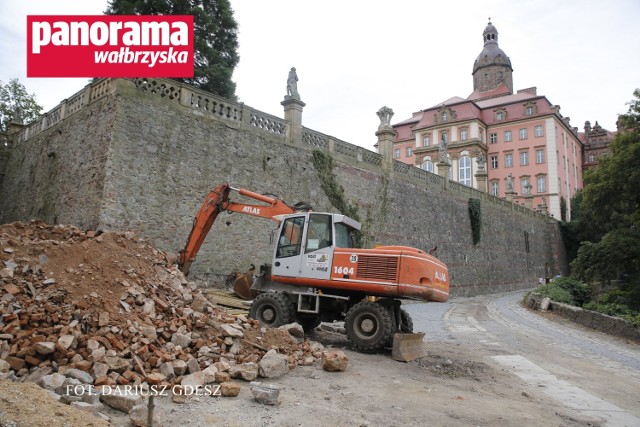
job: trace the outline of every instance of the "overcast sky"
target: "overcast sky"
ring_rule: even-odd
[[[499,45],[512,61],[515,90],[534,86],[553,103],[561,106],[561,113],[582,131],[585,120],[597,121],[606,129],[615,130],[617,115],[626,112],[635,88],[640,88],[640,1],[547,0],[527,1],[500,0],[431,2],[422,0],[381,1],[377,0],[231,0],[239,28],[239,46],[240,62],[234,74],[238,97],[247,105],[277,116],[283,117],[281,102],[286,92],[286,80],[289,69],[295,65],[299,78],[298,89],[305,106],[302,123],[307,127],[373,150],[379,121],[375,113],[382,105],[390,106],[395,112],[392,123],[409,118],[412,112],[433,106],[453,96],[467,97],[473,90],[472,66],[483,47],[482,33],[490,17],[499,33]],[[47,111],[88,84],[86,79],[26,79],[26,15],[99,14],[106,9],[107,0],[1,0],[0,8],[0,79],[4,82],[17,77]]]

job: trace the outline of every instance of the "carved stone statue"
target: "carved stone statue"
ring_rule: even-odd
[[[379,130],[384,129],[391,129],[390,121],[394,114],[393,110],[386,106],[384,106],[378,110],[377,114],[380,120]]]
[[[510,172],[506,179],[506,192],[508,193],[512,193],[514,192],[514,188],[513,177],[511,173]]]
[[[486,160],[482,151],[481,151],[478,156],[476,160],[477,166],[478,164],[477,172],[480,173],[485,173],[486,171]]]
[[[12,117],[11,123],[18,124],[23,124],[22,109],[20,106],[16,106]]]
[[[295,67],[292,67],[289,72],[287,80],[287,93],[286,97],[296,99],[300,100],[300,96],[298,92],[297,85],[298,78]]]
[[[443,136],[440,143],[439,150],[439,159],[440,163],[447,164],[449,164],[448,149],[448,144],[445,137]]]

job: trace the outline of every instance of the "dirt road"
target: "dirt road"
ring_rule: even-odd
[[[283,387],[280,405],[272,407],[254,403],[247,386],[236,399],[203,398],[180,405],[162,399],[159,409],[167,425],[274,426],[412,426],[425,425],[448,426],[640,426],[640,348],[637,344],[585,329],[548,315],[530,312],[519,305],[523,292],[502,295],[457,299],[445,304],[411,304],[406,307],[412,315],[417,329],[428,331],[428,357],[409,363],[394,362],[388,355],[365,355],[345,350],[350,359],[347,371],[340,373],[325,372],[318,367],[299,367],[285,376],[271,382]],[[327,334],[317,339],[346,344],[334,335]]]

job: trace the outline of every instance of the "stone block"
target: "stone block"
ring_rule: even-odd
[[[272,384],[264,384],[260,382],[250,382],[250,390],[253,396],[254,400],[262,404],[272,405],[276,405],[280,402],[278,400],[281,389],[279,386]]]
[[[341,351],[325,351],[322,355],[322,366],[324,370],[332,372],[340,371],[344,371],[347,367],[348,361],[348,357]]]
[[[277,351],[272,349],[265,354],[258,364],[259,366],[259,376],[267,378],[276,378],[285,374],[289,371],[288,364],[289,359],[287,355],[277,353]]]

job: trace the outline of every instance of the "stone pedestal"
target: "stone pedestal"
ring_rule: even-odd
[[[438,175],[444,178],[444,188],[447,189],[449,188],[449,171],[452,165],[448,162],[443,162],[441,161],[436,164],[438,168]]]
[[[390,127],[381,126],[375,135],[378,137],[378,149],[379,153],[383,156],[382,163],[383,171],[389,176],[393,174],[393,143],[397,132]]]
[[[527,209],[532,209],[533,207],[533,197],[530,193],[529,195],[526,195],[524,199],[525,201],[525,207],[529,208]]]
[[[477,183],[477,189],[482,192],[487,193],[488,193],[488,174],[485,172],[479,172],[475,174],[475,176]]]
[[[505,193],[506,197],[506,200],[511,203],[513,203],[516,195],[517,193],[514,191],[510,191],[512,192],[507,192]]]
[[[285,96],[285,100],[280,103],[284,106],[284,119],[289,122],[289,129],[287,135],[287,141],[290,143],[302,143],[302,113],[303,109],[306,104],[299,99],[289,96]]]

